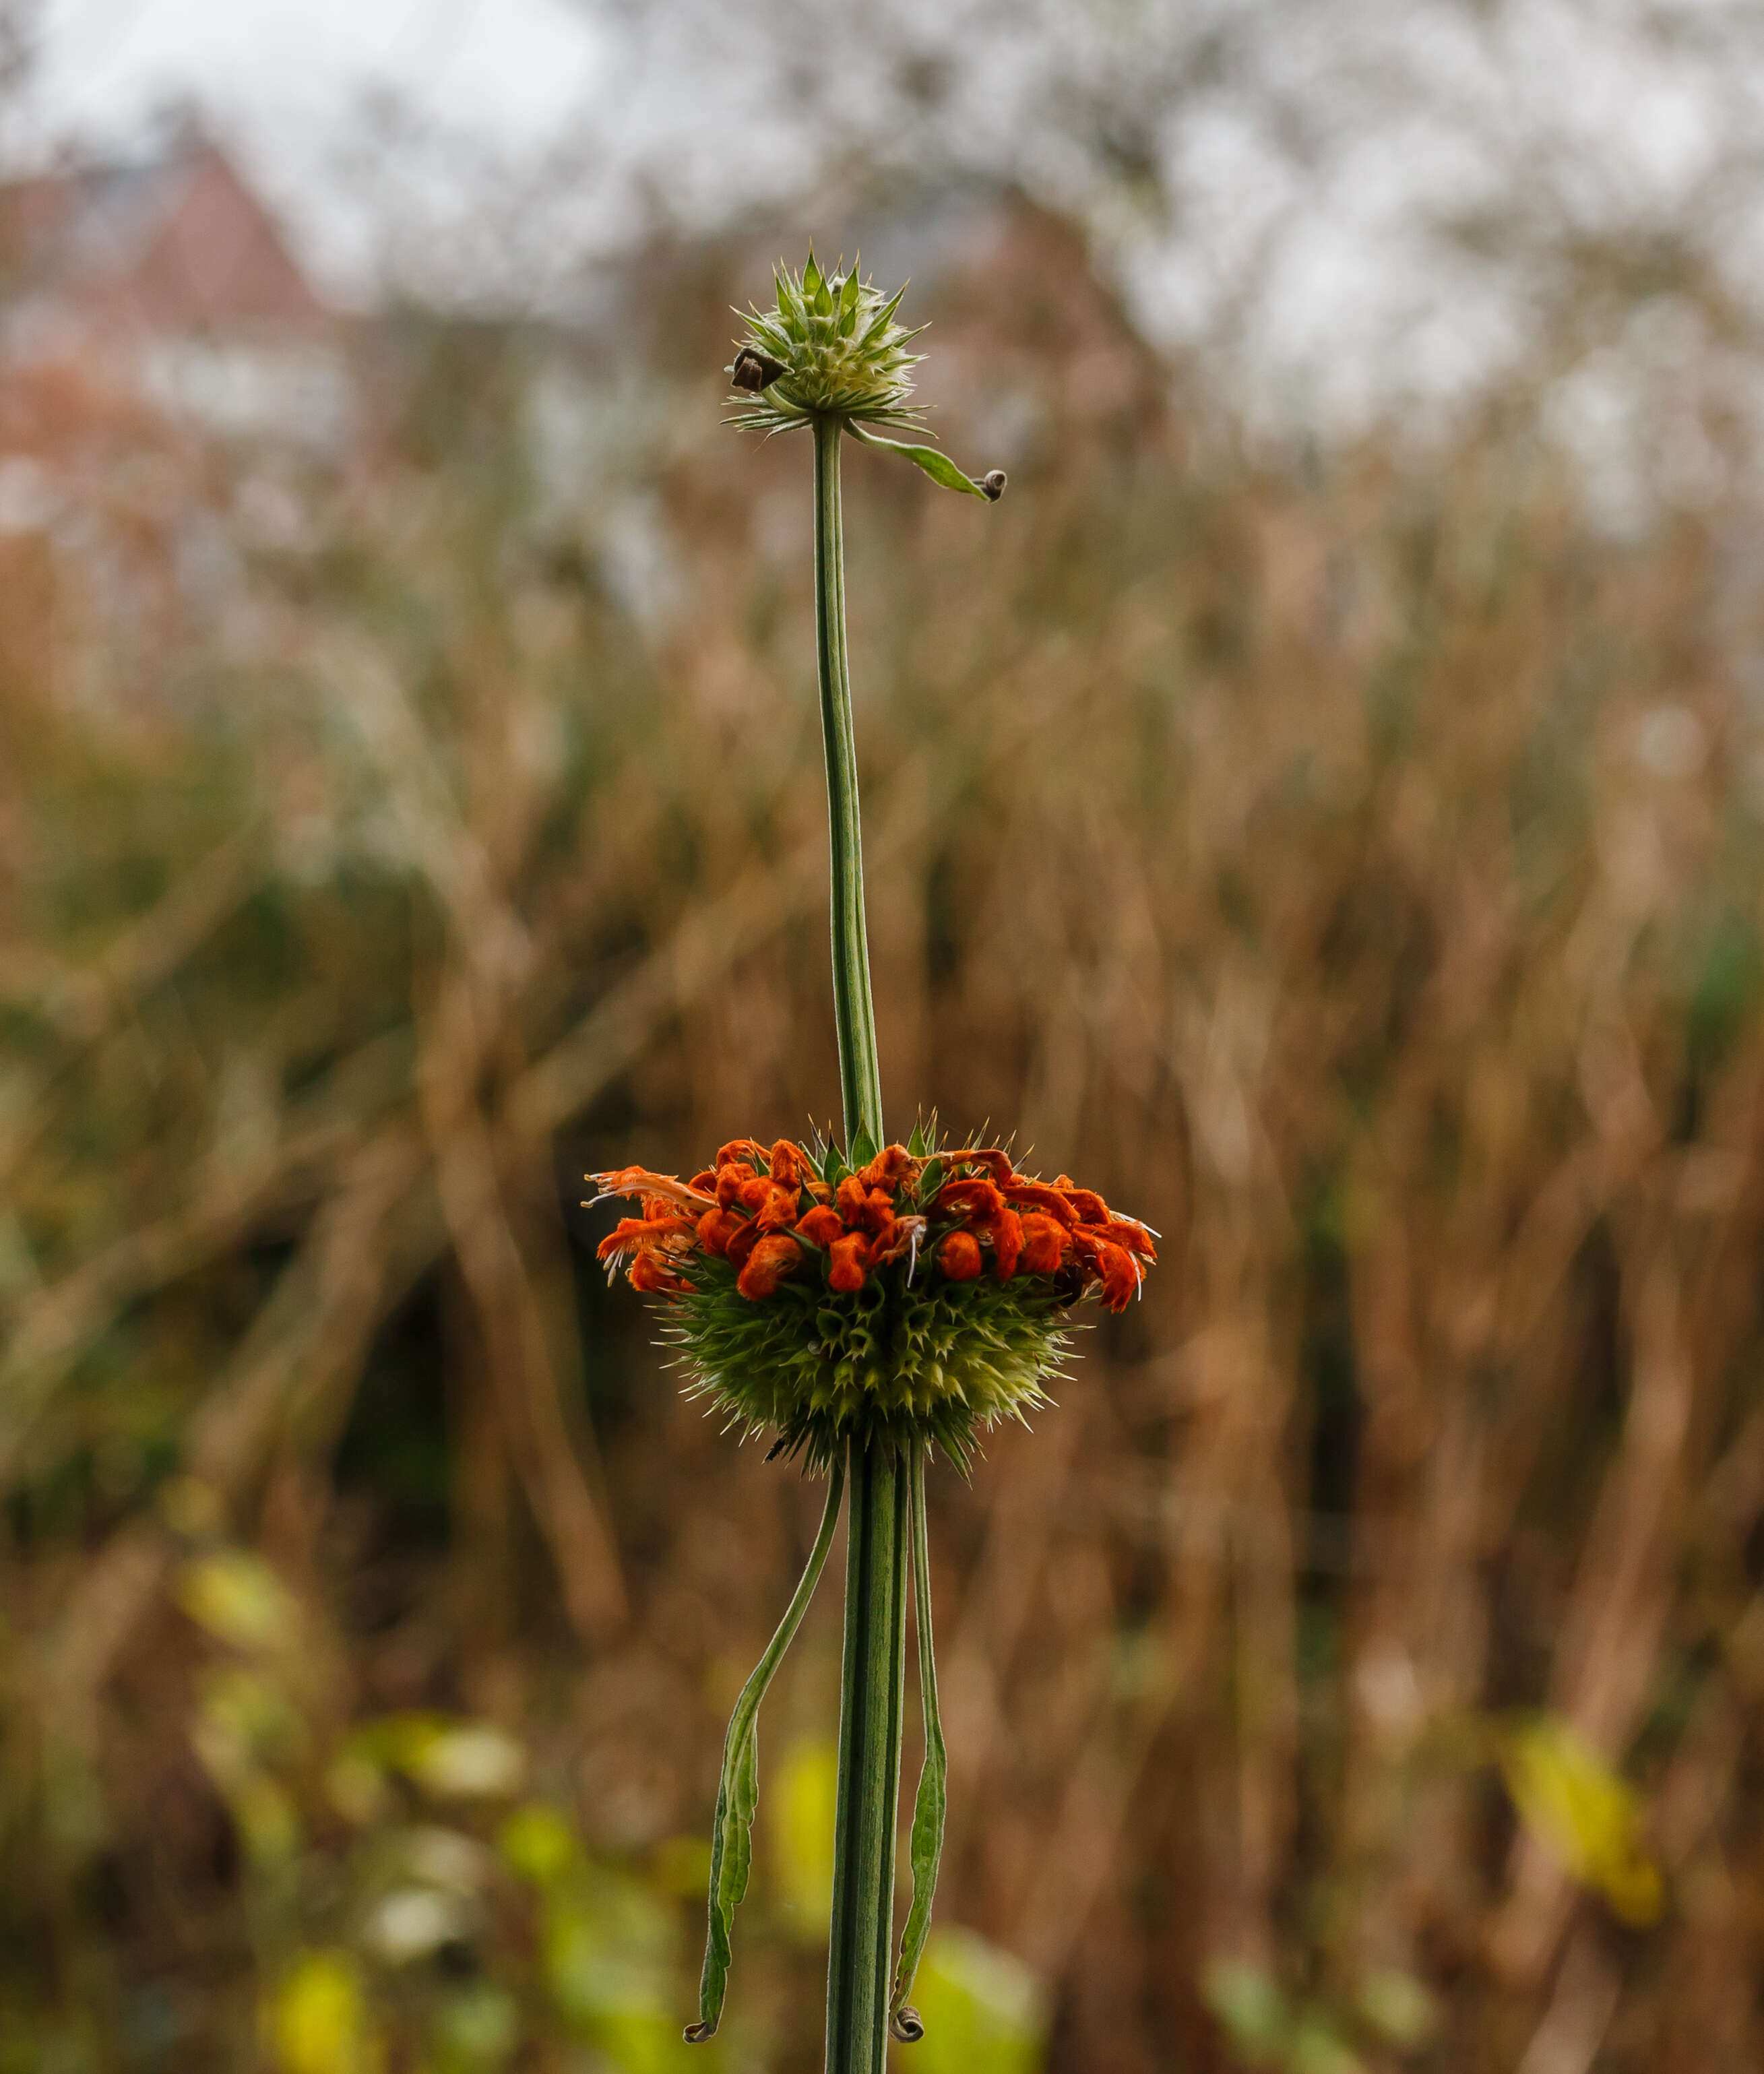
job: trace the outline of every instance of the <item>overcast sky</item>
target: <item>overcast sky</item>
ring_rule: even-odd
[[[407,126],[444,132],[473,163],[530,163],[580,125],[608,85],[609,39],[586,8],[561,0],[39,0],[31,143],[72,141],[97,151],[129,150],[171,109],[199,109],[289,217],[312,261],[341,289],[358,288],[371,263],[377,229],[373,205],[350,181],[346,163],[374,107],[397,105]]]
[[[1451,390],[1514,347],[1526,320],[1522,292],[1466,245],[1442,254],[1437,221],[1539,208],[1576,235],[1688,230],[1755,303],[1764,271],[1764,7],[1760,0],[38,0],[37,133],[115,147],[171,101],[200,103],[333,282],[363,283],[395,230],[407,258],[426,242],[407,227],[426,208],[442,279],[510,283],[557,271],[648,212],[692,225],[758,198],[802,196],[805,230],[829,165],[875,157],[1013,177],[1088,216],[1129,266],[1134,303],[1151,330],[1173,343],[1229,332],[1229,362],[1304,399],[1300,409],[1358,414],[1373,396]],[[1163,203],[1135,217],[1125,162]],[[366,146],[374,104],[382,114],[378,156]]]
[[[48,0],[41,10],[40,92],[54,121],[95,134],[126,134],[165,99],[197,96],[244,122],[268,124],[282,145],[334,130],[366,93],[390,89],[440,117],[509,143],[552,134],[576,113],[593,89],[604,41],[585,10],[560,0]]]

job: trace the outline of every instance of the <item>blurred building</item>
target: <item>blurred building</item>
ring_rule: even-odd
[[[155,152],[122,162],[72,167],[0,186],[0,585],[28,604],[0,633],[0,675],[51,685],[62,700],[95,696],[97,653],[109,642],[140,658],[130,700],[187,700],[196,659],[243,638],[244,556],[253,543],[289,543],[309,531],[304,485],[335,475],[365,416],[357,327],[315,291],[271,212],[220,147],[188,126]]]
[[[202,433],[283,440],[321,452],[336,450],[349,428],[350,383],[342,320],[314,291],[271,215],[219,146],[188,130],[152,157],[59,171],[0,186],[0,381],[6,389],[0,436],[16,448],[52,430],[36,420],[83,406],[97,415],[159,418]]]

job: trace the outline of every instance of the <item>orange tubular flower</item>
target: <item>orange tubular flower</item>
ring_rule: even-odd
[[[995,1185],[1002,1189],[1014,1178],[1011,1160],[1002,1149],[973,1147],[951,1152],[941,1155],[944,1166],[952,1167],[965,1165],[981,1165],[989,1169]]]
[[[899,1188],[903,1182],[915,1177],[922,1163],[912,1158],[905,1147],[897,1143],[888,1146],[858,1172],[857,1177],[866,1189],[882,1188],[890,1192]]]
[[[775,1183],[793,1192],[799,1191],[804,1178],[805,1159],[799,1149],[789,1141],[779,1138],[775,1144],[769,1156],[770,1176]]]
[[[878,1266],[905,1256],[915,1260],[928,1229],[928,1220],[918,1215],[895,1218],[884,1233],[874,1242],[871,1255],[871,1265]]]
[[[981,1274],[983,1265],[979,1241],[969,1231],[959,1229],[948,1233],[937,1247],[937,1260],[944,1273],[952,1282],[976,1280]]]
[[[737,1270],[744,1268],[749,1258],[763,1237],[756,1223],[750,1219],[742,1221],[729,1238],[725,1250],[725,1256]]]
[[[1061,1175],[1051,1184],[1018,1174],[1002,1148],[971,1147],[936,1156],[935,1192],[921,1195],[921,1180],[935,1155],[890,1144],[853,1172],[785,1138],[770,1145],[742,1138],[720,1147],[717,1162],[686,1184],[635,1166],[597,1177],[603,1193],[638,1196],[644,1215],[622,1219],[597,1250],[614,1270],[622,1262],[636,1287],[671,1295],[695,1296],[708,1287],[692,1272],[692,1260],[728,1262],[742,1299],[761,1303],[797,1273],[822,1277],[832,1295],[853,1295],[882,1270],[905,1263],[893,1301],[904,1300],[927,1249],[935,1285],[975,1282],[987,1270],[998,1284],[1025,1277],[1056,1283],[1060,1303],[1089,1293],[1118,1312],[1139,1290],[1156,1235],[1135,1220],[1113,1214],[1101,1196]]]
[[[1085,1259],[1101,1283],[1101,1299],[1112,1312],[1122,1312],[1139,1290],[1143,1271],[1138,1260],[1129,1252],[1086,1229],[1072,1234],[1073,1250]]]
[[[817,1205],[799,1219],[794,1229],[799,1235],[822,1248],[830,1247],[845,1236],[845,1226],[838,1212],[828,1205]]]
[[[1153,1237],[1146,1227],[1135,1220],[1112,1217],[1103,1229],[1101,1236],[1109,1242],[1151,1262],[1155,1262],[1156,1255]]]
[[[628,1253],[635,1254],[654,1250],[695,1230],[692,1218],[670,1216],[637,1219],[622,1219],[597,1250],[597,1257],[602,1261],[613,1261]]]
[[[1015,1271],[1024,1246],[1023,1223],[1016,1213],[1008,1208],[1002,1208],[990,1228],[994,1247],[994,1269],[999,1279],[1009,1279]]]
[[[1080,1223],[1079,1214],[1060,1188],[1015,1177],[1003,1188],[1005,1198],[1020,1209],[1026,1205],[1051,1217],[1068,1229]]]
[[[862,1233],[852,1233],[836,1239],[831,1246],[828,1276],[828,1287],[843,1293],[852,1293],[863,1286],[871,1262],[870,1242]]]
[[[695,1215],[712,1204],[713,1197],[672,1176],[659,1175],[635,1166],[609,1173],[594,1175],[589,1177],[598,1184],[601,1197],[615,1195],[639,1195],[661,1197],[684,1208],[690,1209]]]
[[[798,1221],[800,1211],[800,1188],[774,1182],[769,1184],[769,1193],[757,1210],[755,1221],[761,1230],[768,1232],[787,1229]]]
[[[774,1294],[780,1281],[803,1260],[802,1249],[792,1237],[776,1233],[759,1238],[751,1248],[737,1281],[740,1294],[751,1301],[758,1301]]]
[[[1066,1197],[1082,1223],[1089,1225],[1107,1225],[1111,1220],[1111,1213],[1103,1199],[1093,1191],[1077,1188],[1064,1175],[1057,1178],[1055,1186]]]
[[[932,1206],[934,1213],[965,1213],[976,1223],[990,1223],[1004,1208],[1004,1198],[993,1182],[980,1179],[959,1179],[946,1183],[939,1192]]]
[[[708,1255],[726,1257],[730,1241],[742,1227],[742,1221],[729,1210],[714,1208],[705,1213],[698,1221],[696,1230],[699,1245]]]
[[[1028,1211],[1020,1217],[1023,1242],[1019,1263],[1025,1271],[1032,1275],[1051,1275],[1058,1272],[1068,1237],[1064,1225],[1052,1216],[1037,1211]]]
[[[675,1295],[685,1293],[691,1286],[668,1267],[659,1255],[647,1252],[637,1257],[630,1265],[628,1278],[633,1287],[644,1293]]]

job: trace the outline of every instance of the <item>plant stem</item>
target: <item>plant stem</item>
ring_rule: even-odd
[[[849,1532],[832,1907],[828,1982],[825,2074],[883,2074],[886,2052],[905,1667],[905,1629],[911,1481],[909,1464],[876,1442],[853,1439],[850,1450]]]
[[[825,2074],[883,2074],[886,2052],[899,1787],[905,1673],[905,1616],[911,1484],[909,1465],[860,1435],[850,1442],[849,1534],[825,2054]],[[849,1153],[866,1136],[873,1152],[882,1145],[881,1091],[865,921],[857,767],[845,631],[839,419],[823,415],[814,423],[817,658],[830,816],[832,952],[844,1122]]]
[[[845,629],[840,445],[842,428],[838,417],[821,415],[814,424],[817,662],[828,783],[831,860],[831,926],[834,992],[845,1127],[849,1150],[861,1130],[867,1134],[874,1151],[882,1146],[882,1100],[865,929],[857,766]]]

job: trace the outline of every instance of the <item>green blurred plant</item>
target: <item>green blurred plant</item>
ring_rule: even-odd
[[[313,1673],[315,1619],[260,1558],[238,1547],[217,1547],[192,1556],[177,1580],[177,1601],[222,1653],[200,1669],[192,1741],[226,1807],[242,1849],[242,1895],[256,1960],[262,2030],[279,2074],[378,2074],[388,2064],[419,2064],[439,2074],[493,2074],[567,2036],[586,2041],[620,2074],[662,2074],[683,2055],[672,2014],[680,1954],[678,1907],[651,1878],[589,1856],[572,1822],[553,1804],[519,1799],[531,1767],[519,1742],[493,1725],[424,1711],[337,1722]]]
[[[1373,1969],[1361,1977],[1353,1992],[1339,2001],[1291,1999],[1269,1970],[1246,1960],[1219,1960],[1208,1966],[1202,1981],[1204,1998],[1237,2060],[1248,2066],[1278,2070],[1278,2074],[1363,2074],[1362,2048],[1379,2055],[1418,2054],[1439,2031],[1442,2015],[1438,2002],[1420,1979],[1399,1969]]]

